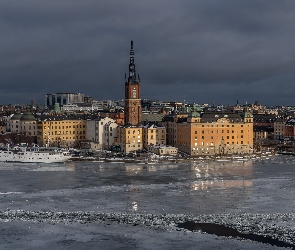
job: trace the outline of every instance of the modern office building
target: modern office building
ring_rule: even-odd
[[[60,107],[63,107],[63,105],[76,104],[80,104],[84,103],[84,94],[78,93],[56,93],[52,94],[46,94],[45,97],[45,106],[51,109],[54,107],[55,103],[58,103]]]

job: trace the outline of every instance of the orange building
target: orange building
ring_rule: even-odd
[[[192,156],[209,155],[242,154],[248,154],[253,152],[253,115],[245,109],[243,116],[233,113],[208,113],[200,114],[198,109],[194,108],[188,115],[189,116],[177,119],[175,126],[176,130],[175,135],[177,136],[175,145],[179,150]]]

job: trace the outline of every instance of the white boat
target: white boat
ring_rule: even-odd
[[[23,147],[23,146],[18,148],[18,150],[9,150],[11,149],[4,150],[0,150],[0,161],[3,162],[12,162],[33,163],[61,163],[66,161],[70,159],[71,155],[66,151],[62,151],[61,149],[57,148],[52,148],[30,147]]]

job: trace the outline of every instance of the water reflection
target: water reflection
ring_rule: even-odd
[[[252,187],[253,183],[252,180],[215,180],[211,181],[202,181],[194,183],[191,184],[191,189],[194,190],[203,190],[211,188],[222,188],[224,189],[238,187]]]
[[[137,202],[132,202],[132,209],[133,211],[137,211],[138,210],[138,206]]]
[[[245,162],[246,161],[236,162],[221,162],[193,163],[191,165],[191,170],[195,177],[195,180],[191,184],[191,190],[203,190],[211,188],[220,188],[224,189],[238,187],[250,187],[253,185],[252,178],[253,173],[253,169],[252,160]]]

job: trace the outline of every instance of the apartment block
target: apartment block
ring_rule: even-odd
[[[242,154],[248,154],[253,152],[253,115],[246,109],[242,116],[234,113],[205,113],[201,114],[198,109],[199,108],[193,107],[186,117],[179,117],[174,119],[175,127],[174,135],[176,136],[175,145],[179,150],[192,156],[211,155]]]
[[[166,128],[163,126],[161,126],[153,124],[149,124],[142,127],[143,135],[143,147],[148,150],[149,146],[154,145],[162,145],[162,146],[166,145]]]
[[[115,139],[117,136],[117,130],[118,126],[116,123],[116,121],[108,117],[107,117],[95,120],[87,120],[86,123],[86,140],[89,141],[96,142],[99,149],[109,149],[114,143]]]
[[[57,116],[52,116],[54,117],[49,117],[42,119],[41,118],[38,122],[37,135],[37,139],[38,145],[43,146],[48,146],[70,147],[79,146],[80,141],[85,141],[86,137],[86,120],[76,119],[68,119],[67,117]]]
[[[126,125],[124,126],[119,126],[118,129],[118,136],[115,141],[115,144],[120,146],[122,152],[127,153],[134,151],[141,150],[143,149],[143,139],[142,134],[143,136],[143,131],[142,127],[139,127],[130,125]]]

